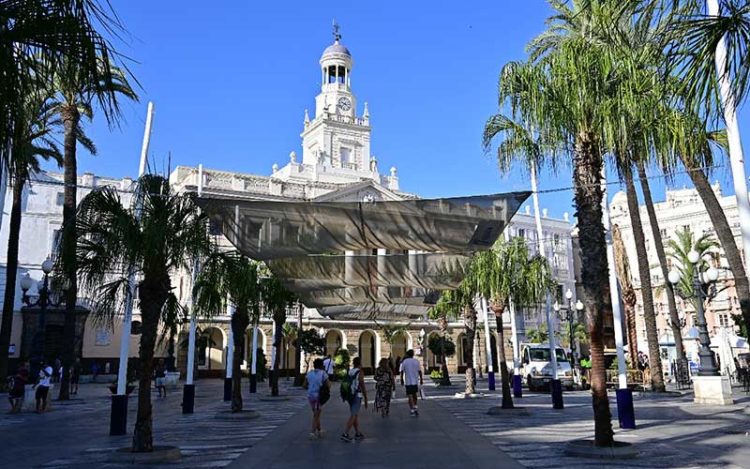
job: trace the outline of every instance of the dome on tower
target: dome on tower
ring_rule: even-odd
[[[337,39],[333,44],[327,47],[324,51],[321,57],[321,61],[330,58],[334,58],[344,56],[351,59],[351,54],[347,47],[346,47],[339,42]]]

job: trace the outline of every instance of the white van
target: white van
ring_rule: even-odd
[[[521,373],[525,380],[530,391],[535,391],[549,388],[552,377],[552,365],[550,359],[550,351],[549,344],[525,343],[521,345],[521,356],[522,364]],[[567,358],[565,351],[561,348],[557,346],[556,351],[557,364],[558,368],[557,372],[557,376],[563,386],[569,390],[573,390],[573,375],[570,363]]]

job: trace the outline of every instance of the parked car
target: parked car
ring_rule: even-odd
[[[553,377],[550,350],[549,344],[526,343],[521,345],[521,349],[522,367],[521,372],[530,391],[535,391],[549,388],[551,382]],[[561,347],[556,347],[557,371],[557,377],[561,382],[562,386],[569,390],[573,390],[573,375],[570,363],[567,358],[565,351]]]

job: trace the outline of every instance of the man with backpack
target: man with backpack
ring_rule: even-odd
[[[313,413],[312,424],[312,429],[310,435],[310,439],[318,439],[322,437],[322,433],[320,420],[322,407],[328,400],[330,396],[329,380],[324,368],[324,363],[322,359],[318,358],[313,361],[313,370],[307,373],[304,386],[307,388],[307,396]]]
[[[366,410],[368,406],[367,395],[363,376],[361,372],[361,357],[355,357],[352,363],[352,367],[344,378],[341,385],[341,395],[343,400],[349,404],[350,410],[350,416],[347,421],[344,433],[341,436],[341,440],[345,442],[351,442],[354,440],[361,440],[365,437],[361,432],[359,427],[358,414],[363,401]],[[353,426],[355,433],[354,437],[349,436],[349,432]]]
[[[421,366],[418,360],[414,359],[414,350],[407,350],[406,357],[400,364],[401,385],[405,385],[406,395],[407,393],[410,411],[410,415],[415,417],[418,416],[417,398],[419,391],[419,386],[423,384],[423,376]]]

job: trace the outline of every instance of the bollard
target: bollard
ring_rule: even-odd
[[[562,387],[561,383],[559,379],[551,380],[551,390],[553,405],[553,409],[562,409],[564,408]]]
[[[195,386],[194,384],[185,384],[183,390],[182,414],[193,414],[194,410]]]
[[[128,394],[122,395],[113,395],[111,405],[110,436],[123,435],[127,434],[127,420]]]

